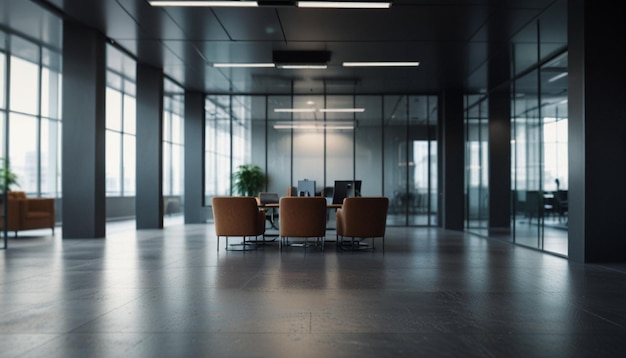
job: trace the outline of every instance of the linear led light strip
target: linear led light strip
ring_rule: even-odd
[[[214,62],[213,67],[220,68],[274,68],[276,64],[272,63],[215,63]]]
[[[276,65],[273,63],[214,63],[212,67],[227,68],[272,68],[276,67],[282,69],[323,69],[327,68],[327,65]],[[418,62],[344,62],[342,67],[416,67],[421,64]]]
[[[409,61],[399,62],[389,61],[387,62],[343,62],[343,67],[416,67],[420,65],[420,63],[416,61]]]
[[[258,7],[257,1],[149,1],[150,5],[154,6],[165,7]]]
[[[275,129],[306,129],[313,130],[318,129],[341,130],[351,130],[355,128],[354,122],[327,122],[323,123],[317,122],[278,122],[272,126]]]
[[[349,8],[372,9],[383,9],[390,8],[391,4],[390,2],[369,2],[365,1],[361,2],[341,1],[300,1],[296,3],[298,7],[307,8]]]
[[[275,66],[280,69],[326,69],[328,65],[322,64],[324,65],[306,64],[293,64],[291,65],[287,64],[279,65]]]
[[[273,63],[214,63],[212,67],[221,68],[273,68],[275,67],[281,69],[326,69],[328,65],[301,64],[303,65],[285,65],[281,64],[277,65]]]
[[[363,108],[324,108],[319,110],[319,112],[334,113],[361,113],[366,110]],[[273,112],[282,113],[312,113],[317,110],[314,108],[275,108]]]
[[[390,2],[375,2],[359,1],[355,2],[351,1],[298,1],[294,3],[299,7],[306,8],[347,8],[370,9],[385,9],[390,8],[391,4]],[[150,5],[164,7],[258,7],[259,3],[256,1],[175,1],[155,1],[149,1]]]

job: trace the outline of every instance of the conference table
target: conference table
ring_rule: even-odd
[[[268,220],[269,220],[272,227],[273,228],[277,230],[280,228],[275,224],[274,219],[275,221],[275,214],[276,210],[280,207],[280,203],[261,203],[259,199],[257,197],[257,203],[259,207],[260,208],[264,209],[265,208],[270,209],[274,212],[269,216]],[[327,203],[327,209],[334,209],[336,210],[341,208],[342,204]],[[326,229],[334,230],[337,228],[328,228]]]

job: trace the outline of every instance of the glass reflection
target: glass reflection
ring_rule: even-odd
[[[316,194],[329,196],[335,180],[362,180],[361,196],[389,196],[391,203],[388,223],[392,225],[436,225],[438,202],[437,186],[438,174],[437,129],[438,117],[437,96],[396,96],[304,95],[286,96],[206,96],[206,171],[205,192],[208,205],[212,195],[230,195],[230,163],[249,162],[263,168],[266,178],[266,190],[284,196],[302,179],[316,180]],[[359,112],[328,112],[321,109],[337,109],[360,108]],[[353,124],[339,128],[332,126],[338,122]],[[233,101],[232,107],[227,105],[229,99]],[[243,104],[241,108],[235,102]]]
[[[519,244],[567,256],[568,236],[567,228],[568,196],[568,140],[567,87],[567,52],[516,81],[514,87],[512,134],[512,163],[513,215],[514,241]]]

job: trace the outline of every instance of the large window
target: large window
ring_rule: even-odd
[[[179,197],[183,196],[184,180],[184,142],[183,138],[184,132],[184,90],[171,81],[165,80],[164,88],[165,88],[163,125],[163,195],[168,197],[172,196]],[[174,209],[170,209],[169,214]]]
[[[0,119],[1,125],[0,134],[0,152],[2,157],[8,157],[9,165],[18,178],[18,186],[11,189],[25,191],[29,196],[42,197],[60,197],[61,180],[60,167],[61,120],[60,115],[61,57],[59,49],[50,49],[17,36],[2,33],[0,39],[8,38],[9,47],[0,51]]]
[[[133,70],[130,74],[127,69],[135,66],[117,66],[120,58],[124,61],[132,61],[129,57],[113,47],[107,46],[108,66],[106,96],[106,195],[111,197],[134,196],[136,192],[136,104],[136,78]]]

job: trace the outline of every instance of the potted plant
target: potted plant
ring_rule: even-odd
[[[264,178],[263,172],[259,166],[250,164],[245,164],[239,166],[237,171],[233,175],[235,192],[243,196],[255,196],[263,186]]]
[[[19,186],[17,179],[17,175],[13,172],[11,170],[8,165],[8,161],[4,158],[0,158],[0,192],[7,192],[11,190],[11,186]]]

